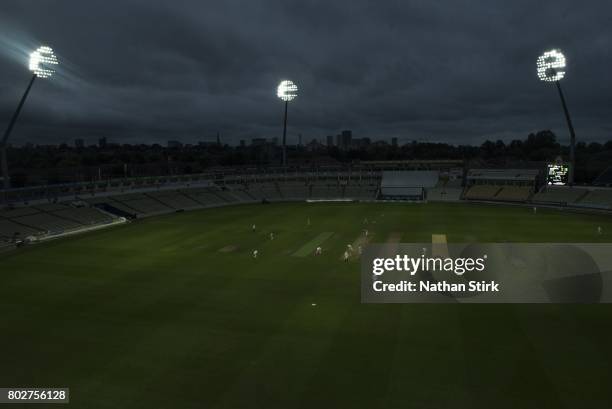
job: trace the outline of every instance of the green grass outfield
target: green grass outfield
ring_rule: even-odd
[[[366,217],[373,241],[431,242],[431,234],[446,234],[450,242],[478,241],[583,242],[612,241],[612,217],[539,209],[535,216],[530,208],[458,204],[293,204],[237,206],[176,214],[29,247],[0,256],[0,386],[71,387],[71,408],[260,408],[265,409],[322,408],[604,408],[612,402],[612,305],[360,305],[359,263],[339,261],[345,246],[359,238]],[[325,253],[320,258],[309,255],[320,243]],[[252,259],[252,249],[259,249],[259,259]],[[597,226],[603,226],[604,235],[596,234]]]

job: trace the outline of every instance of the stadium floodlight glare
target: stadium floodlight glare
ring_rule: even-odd
[[[553,82],[561,80],[565,75],[566,61],[565,57],[561,51],[554,49],[546,52],[537,59],[537,73],[540,80],[548,82]]]
[[[566,59],[564,55],[560,50],[552,49],[542,54],[537,60],[537,72],[539,79],[545,82],[555,82],[560,97],[570,134],[570,162],[568,178],[569,185],[574,185],[575,155],[575,133],[560,82],[565,77],[566,69]]]
[[[6,153],[6,148],[9,137],[12,130],[34,82],[37,77],[44,78],[49,78],[55,73],[54,66],[58,65],[58,60],[50,47],[46,46],[41,46],[30,54],[29,68],[33,75],[18,105],[0,142],[0,155],[2,163],[2,168],[3,184],[5,189],[10,189],[10,183],[7,158]]]
[[[297,85],[293,82],[289,80],[282,80],[277,89],[277,96],[285,102],[284,123],[283,131],[282,148],[282,165],[285,166],[286,164],[286,137],[287,123],[288,103],[293,100],[297,97],[298,89]]]
[[[52,76],[55,72],[53,68],[51,68],[55,65],[59,65],[57,59],[51,48],[47,46],[40,46],[37,50],[33,51],[30,55],[29,69],[38,77],[43,78],[48,78]]]
[[[277,96],[282,100],[287,102],[291,101],[297,97],[298,88],[296,84],[289,80],[282,80],[277,89]]]

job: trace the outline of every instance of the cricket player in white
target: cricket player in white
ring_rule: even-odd
[[[345,251],[344,254],[344,260],[345,262],[349,260],[349,256],[350,256],[348,251]]]
[[[321,255],[322,253],[322,248],[319,246],[318,246],[315,251],[315,255]]]
[[[252,254],[253,254],[253,258],[255,258],[255,260],[258,256],[258,250],[254,250]]]

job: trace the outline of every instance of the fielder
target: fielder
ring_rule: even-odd
[[[258,250],[254,250],[252,254],[254,259],[256,259],[258,256]]]

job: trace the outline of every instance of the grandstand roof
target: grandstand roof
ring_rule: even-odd
[[[468,180],[504,180],[527,181],[535,181],[540,172],[539,170],[535,169],[470,169],[467,176]]]

